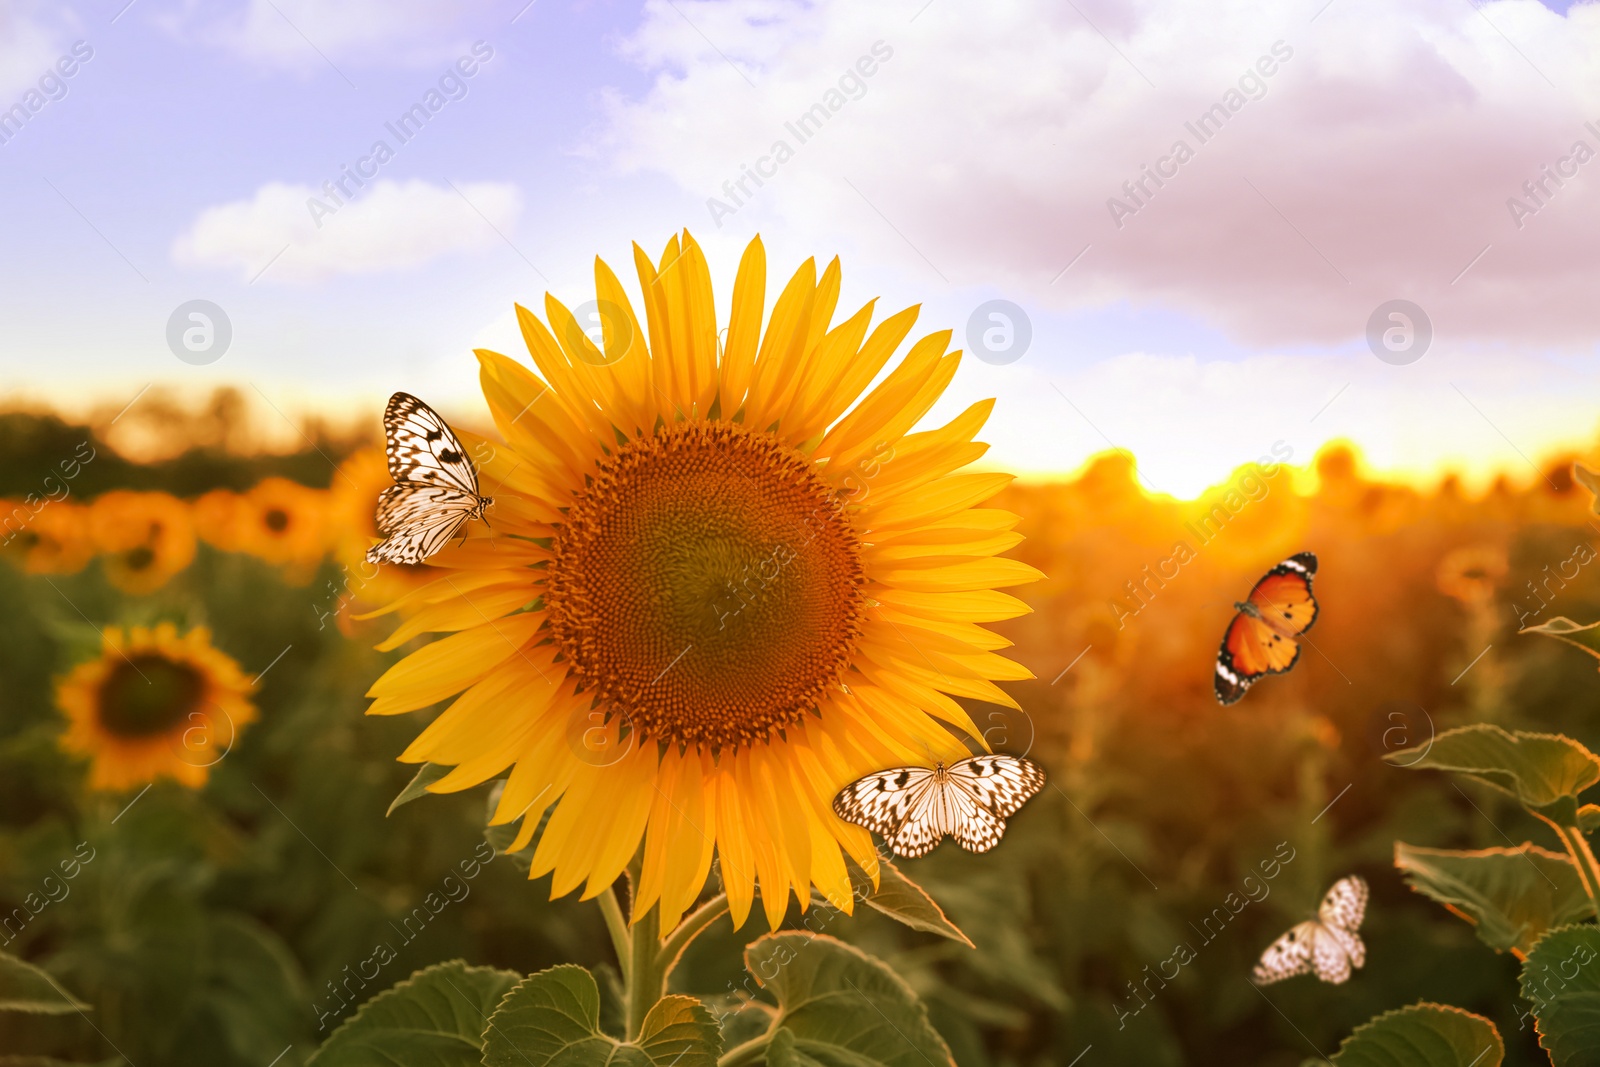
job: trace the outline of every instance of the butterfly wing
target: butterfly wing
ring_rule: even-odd
[[[886,836],[886,843],[895,854],[903,858],[916,858],[926,854],[936,847],[947,833],[953,833],[960,822],[961,804],[951,795],[956,792],[948,781],[942,783],[930,772],[929,777],[913,803],[904,822],[893,834]]]
[[[1298,975],[1312,972],[1316,965],[1313,956],[1319,923],[1307,921],[1297,925],[1282,935],[1264,951],[1252,973],[1254,981],[1261,985],[1271,984]]]
[[[1347,938],[1355,937],[1331,930],[1317,923],[1311,923],[1314,928],[1312,954],[1312,969],[1319,979],[1330,984],[1341,984],[1351,977],[1353,959]]]
[[[1292,636],[1307,632],[1315,622],[1319,608],[1312,592],[1311,580],[1317,570],[1317,559],[1313,553],[1303,552],[1288,558],[1271,569],[1253,587],[1248,598],[1271,628]]]
[[[1039,765],[1023,758],[1000,754],[971,757],[957,762],[950,767],[947,773],[956,784],[969,793],[979,806],[1002,820],[1012,814],[1043,787],[1047,778]]]
[[[477,471],[460,442],[442,418],[425,403],[410,394],[397,391],[389,400],[384,416],[389,471],[397,485],[418,484],[449,487],[476,497],[480,494]]]
[[[950,809],[954,817],[953,824],[948,830],[960,846],[970,852],[986,852],[999,843],[1006,829],[1005,819],[983,805],[960,782],[951,781],[945,790],[951,797]]]
[[[404,484],[390,487],[380,494],[376,517],[378,532],[387,539],[369,550],[366,557],[369,562],[419,563],[445,546],[478,507],[479,497],[449,488]]]
[[[1319,907],[1319,920],[1332,938],[1338,942],[1353,965],[1358,968],[1363,966],[1365,961],[1365,947],[1357,931],[1363,921],[1369,894],[1367,883],[1360,876],[1352,875],[1339,880],[1330,888]]]
[[[833,810],[841,819],[863,827],[888,839],[897,834],[925,799],[934,784],[935,774],[932,769],[917,767],[891,769],[867,775],[841,790],[833,799]]]
[[[1276,565],[1253,587],[1248,599],[1254,612],[1242,611],[1235,615],[1224,636],[1216,662],[1214,686],[1219,703],[1227,705],[1237,702],[1254,682],[1266,675],[1288,672],[1298,660],[1302,646],[1293,638],[1309,629],[1317,615],[1317,604],[1311,590],[1311,578],[1318,564],[1313,553],[1300,553]]]

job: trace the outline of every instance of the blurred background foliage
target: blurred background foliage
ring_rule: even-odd
[[[950,846],[905,866],[977,944],[976,952],[865,912],[822,928],[886,960],[919,991],[962,1066],[1068,1064],[1092,1044],[1090,1063],[1290,1065],[1326,1053],[1368,1016],[1426,998],[1491,1017],[1508,1040],[1508,1064],[1544,1063],[1517,999],[1517,960],[1488,950],[1465,923],[1406,889],[1392,866],[1394,842],[1468,849],[1553,839],[1515,805],[1487,790],[1385,765],[1378,757],[1468,721],[1561,732],[1600,748],[1594,661],[1555,642],[1515,634],[1521,622],[1600,619],[1600,568],[1566,563],[1596,533],[1588,494],[1572,484],[1567,456],[1534,476],[1469,495],[1453,481],[1425,490],[1370,480],[1352,451],[1334,446],[1303,468],[1247,469],[1197,502],[1145,493],[1127,456],[1106,454],[1066,482],[1012,486],[995,504],[1023,515],[1021,557],[1050,577],[1020,592],[1035,613],[997,626],[1038,679],[1010,686],[1025,712],[969,705],[993,747],[1039,759],[1054,782],[1021,813],[999,850],[979,858]],[[109,445],[100,431],[39,413],[0,415],[0,497],[23,501],[86,440],[96,451],[52,509],[88,516],[110,490],[165,491],[186,502],[200,536],[194,558],[153,591],[129,594],[95,551],[73,566],[41,557],[24,531],[0,557],[0,916],[26,915],[0,931],[0,949],[41,965],[91,1010],[49,1017],[0,1014],[0,1056],[218,1067],[299,1064],[358,1003],[432,962],[454,958],[530,972],[564,961],[609,969],[610,945],[596,908],[528,883],[515,857],[496,857],[419,931],[403,919],[482,849],[485,789],[421,800],[384,815],[414,770],[393,760],[420,728],[417,721],[362,717],[364,689],[401,650],[374,652],[389,624],[352,616],[414,578],[355,576],[383,465],[366,440],[309,427],[301,450],[268,454],[241,448],[225,397],[185,432],[202,445],[134,463]],[[162,781],[143,793],[90,794],[82,763],[60,753],[52,682],[99,650],[99,628],[161,620],[210,627],[214,644],[260,680],[259,715],[196,793]],[[1322,614],[1298,668],[1221,709],[1211,694],[1212,661],[1234,601],[1277,559],[1315,550]],[[1310,914],[1331,881],[1357,871],[1371,883],[1367,966],[1339,988],[1304,978],[1259,990],[1247,980],[1256,956],[1279,933]],[[252,539],[235,505],[272,477],[321,491],[295,500],[323,533],[289,552]],[[737,933],[721,924],[695,944],[676,981],[689,991],[738,996],[741,946],[759,932],[759,918]],[[1294,858],[1219,932],[1202,924],[1286,843]],[[1172,980],[1152,977],[1183,943],[1195,956]],[[93,854],[70,880],[59,880],[62,861]],[[395,956],[367,979],[378,944]],[[227,502],[225,523],[198,501]],[[1180,540],[1193,558],[1172,563]]]

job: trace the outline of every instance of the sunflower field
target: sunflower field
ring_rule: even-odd
[[[1581,794],[1600,780],[1598,511],[1582,456],[1562,456],[1473,493],[1451,478],[1425,489],[1373,478],[1352,446],[1249,463],[1193,501],[1148,493],[1126,454],[1107,452],[1058,482],[1019,482],[983,463],[984,402],[937,426],[925,417],[959,368],[950,333],[917,322],[917,309],[839,309],[839,263],[771,275],[758,240],[723,293],[687,233],[655,260],[638,252],[635,294],[599,262],[600,344],[556,301],[518,313],[528,352],[479,352],[485,409],[404,451],[373,410],[365,438],[311,431],[298,452],[261,452],[220,436],[155,462],[129,459],[94,425],[31,409],[0,416],[0,1066],[336,1067],[383,1064],[1002,1065],[1595,1064],[1600,1042],[1598,871],[1588,841],[1600,814]],[[1263,572],[1313,551],[1317,614],[1296,667],[1223,707],[1214,694],[1219,639]],[[1001,813],[951,809],[922,830],[871,815],[901,768],[926,771],[991,751],[1044,774]],[[374,514],[409,470],[421,505],[467,507],[418,563],[376,553],[424,520]],[[1252,978],[1269,946],[1303,922],[1318,954],[1281,982]],[[1338,943],[1342,980],[1323,980],[1328,890],[1359,886],[1361,906]],[[471,471],[473,495],[430,479],[432,471]]]

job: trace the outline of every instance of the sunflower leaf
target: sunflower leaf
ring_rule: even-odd
[[[392,815],[397,809],[426,794],[430,785],[446,776],[452,767],[430,763],[424,763],[403,790],[395,798],[386,811],[386,817]]]
[[[1463,1009],[1424,1002],[1378,1015],[1353,1031],[1330,1061],[1337,1067],[1499,1067],[1504,1057],[1504,1043],[1492,1021]]]
[[[583,967],[568,964],[553,967],[524,979],[506,994],[485,1027],[482,1063],[488,1067],[664,1067],[714,1067],[722,1047],[717,1023],[705,1006],[694,997],[678,995],[664,997],[645,1015],[638,1043],[621,1043],[599,1029],[600,994],[593,975]]]
[[[1522,628],[1518,632],[1544,635],[1580,649],[1596,659],[1600,659],[1600,623],[1581,624],[1563,616],[1557,616],[1540,625]]]
[[[1600,968],[1588,966],[1600,956],[1600,928],[1585,923],[1551,931],[1535,945],[1524,963],[1520,983],[1521,995],[1532,1002],[1541,1047],[1547,1050],[1555,1067],[1591,1067],[1600,1063]]]
[[[715,1067],[721,1051],[721,1039],[718,1023],[703,1003],[693,996],[670,995],[664,997],[650,1010],[643,1022],[639,1039],[639,1046],[652,1063],[664,1067],[675,1063],[680,1067]]]
[[[1589,917],[1593,911],[1580,878],[1569,857],[1526,843],[1519,847],[1464,851],[1430,849],[1396,842],[1394,862],[1411,888],[1452,910],[1475,925],[1478,937],[1498,952],[1512,951],[1522,957],[1548,930]]]
[[[516,973],[487,967],[471,967],[459,960],[429,966],[370,1000],[338,1028],[307,1062],[307,1067],[387,1067],[400,1062],[412,1067],[476,1067],[480,1064],[481,1034],[490,1013],[517,981]]]
[[[44,970],[6,953],[0,953],[0,1011],[22,1012],[37,1014],[62,1014],[88,1010],[88,1006],[64,992]]]
[[[830,937],[797,932],[766,935],[745,948],[747,970],[778,998],[779,1010],[769,1061],[795,1067],[811,1064],[849,1064],[853,1067],[953,1067],[954,1061],[942,1037],[929,1021],[926,1009],[909,986],[882,962]]]
[[[1409,751],[1386,754],[1385,759],[1400,766],[1462,772],[1518,799],[1529,809],[1545,808],[1572,797],[1600,781],[1600,758],[1576,741],[1562,735],[1507,731],[1491,724],[1480,723],[1440,733],[1421,757],[1412,757]]]
[[[849,863],[849,872],[855,897],[875,910],[913,929],[939,935],[973,948],[975,944],[945,914],[937,902],[920,886],[889,861],[879,857],[879,883],[875,891],[868,875],[854,863]]]

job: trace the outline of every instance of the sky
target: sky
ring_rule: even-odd
[[[994,395],[989,462],[1035,476],[1068,473],[1105,448],[1130,449],[1149,489],[1187,497],[1276,447],[1303,463],[1330,439],[1355,440],[1374,471],[1423,480],[1456,470],[1478,484],[1500,471],[1528,479],[1542,456],[1600,440],[1600,77],[1600,4],[1496,0],[1054,2],[591,0],[109,0],[88,4],[0,1],[0,364],[0,404],[121,405],[152,383],[198,393],[226,383],[288,420],[308,411],[374,421],[390,391],[414,391],[453,417],[482,423],[473,347],[521,353],[512,305],[591,300],[596,254],[630,279],[632,241],[654,255],[685,226],[707,250],[724,315],[740,251],[759,233],[776,283],[809,256],[843,262],[841,316],[877,296],[882,314],[920,303],[916,335],[949,328],[969,357],[930,422]]]

